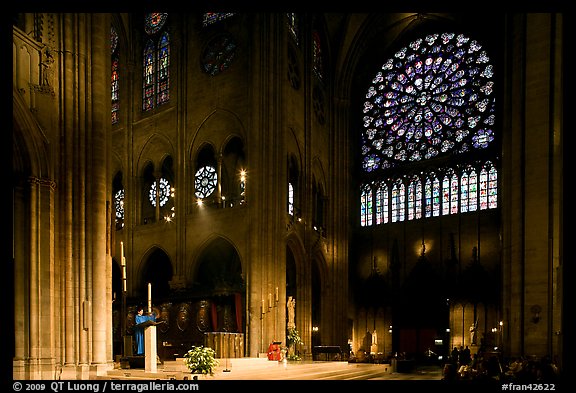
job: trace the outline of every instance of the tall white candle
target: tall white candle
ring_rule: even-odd
[[[152,294],[151,283],[148,283],[148,313],[151,313],[152,309]]]
[[[278,302],[279,300],[279,291],[277,286],[275,289],[275,302]]]

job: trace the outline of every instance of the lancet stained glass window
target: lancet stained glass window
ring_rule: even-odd
[[[299,18],[297,14],[295,13],[287,13],[288,27],[288,29],[296,45],[300,45],[299,38]]]
[[[112,25],[111,30],[111,97],[111,118],[112,124],[118,123],[119,119],[119,108],[120,104],[119,99],[119,65],[118,42],[118,35],[114,27]]]
[[[317,77],[322,80],[324,76],[323,58],[322,45],[320,35],[316,30],[312,32],[313,56],[313,69]]]
[[[432,212],[434,217],[439,216],[440,214],[441,199],[440,196],[440,182],[438,178],[439,177],[434,176],[433,178],[432,189]]]
[[[420,179],[416,176],[411,178],[411,179],[408,185],[408,220],[418,219],[422,217],[422,184]]]
[[[376,225],[387,223],[389,219],[388,208],[388,188],[385,182],[379,182],[376,189]]]
[[[114,199],[115,211],[116,223],[117,223],[124,220],[124,189],[119,189],[115,194]]]
[[[361,192],[361,226],[372,226],[372,213],[373,215],[372,206],[372,191],[370,185],[363,185]]]
[[[169,72],[170,54],[169,37],[167,32],[164,32],[161,37],[158,46],[158,52],[157,56],[158,66],[157,100],[157,105],[163,104],[169,101]]]
[[[170,73],[169,75],[170,57],[170,41],[168,32],[166,30],[166,21],[169,14],[163,13],[148,13],[145,17],[145,22],[144,29],[147,35],[145,39],[145,44],[143,52],[143,110],[148,111],[169,101]]]
[[[404,221],[405,213],[405,205],[404,207],[405,199],[405,184],[399,179],[392,185],[392,222]]]
[[[479,187],[480,193],[480,209],[482,210],[497,207],[497,171],[493,166],[491,162],[487,162],[482,169],[480,173]]]
[[[497,170],[489,159],[479,166],[466,165],[462,168],[444,168],[440,176],[435,172],[425,173],[409,176],[400,175],[377,181],[372,181],[361,186],[361,226],[368,226],[372,225],[374,214],[376,226],[390,222],[400,222],[406,219],[411,220],[468,212],[497,208],[498,191],[497,186],[498,177]],[[375,211],[372,207],[373,199],[375,203]]]
[[[288,214],[293,215],[294,215],[294,191],[292,183],[288,183]]]

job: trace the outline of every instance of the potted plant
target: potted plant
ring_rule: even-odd
[[[287,359],[290,360],[301,360],[299,356],[295,353],[295,345],[297,344],[301,344],[302,342],[301,338],[298,331],[295,328],[291,327],[289,328],[288,329],[287,339],[288,349],[288,354]]]
[[[214,368],[219,365],[219,361],[215,357],[215,350],[209,347],[199,346],[193,346],[184,356],[184,363],[192,374],[214,375]]]

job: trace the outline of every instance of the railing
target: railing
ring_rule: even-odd
[[[55,58],[46,45],[35,40],[16,27],[13,27],[13,86],[21,95],[31,110],[35,109],[35,93],[45,93],[54,94],[53,86],[55,63]]]

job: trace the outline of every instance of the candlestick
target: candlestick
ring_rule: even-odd
[[[126,288],[127,282],[126,265],[126,261],[124,257],[122,259],[122,273],[123,291],[126,292],[127,290],[127,286]]]
[[[263,315],[265,312],[265,303],[264,299],[262,299],[262,303],[261,308],[262,306],[262,311],[261,311]]]
[[[151,283],[148,283],[148,313],[151,313],[152,309],[152,294]]]
[[[279,300],[279,294],[278,287],[276,287],[275,290],[275,302],[278,302]]]
[[[120,256],[122,268],[122,286],[123,290],[122,295],[122,316],[121,320],[122,338],[123,344],[122,349],[122,353],[125,357],[128,353],[132,353],[132,348],[128,349],[128,342],[126,339],[126,303],[127,285],[126,264],[126,260],[124,256],[124,248],[122,240],[121,243],[121,251]]]
[[[268,295],[268,307],[271,308],[272,308],[272,295],[270,292]]]
[[[121,258],[122,272],[122,276],[123,292],[126,292],[127,290],[126,283],[127,285],[126,280],[127,276],[126,275],[126,260],[124,256],[124,250],[123,243],[121,240]]]

